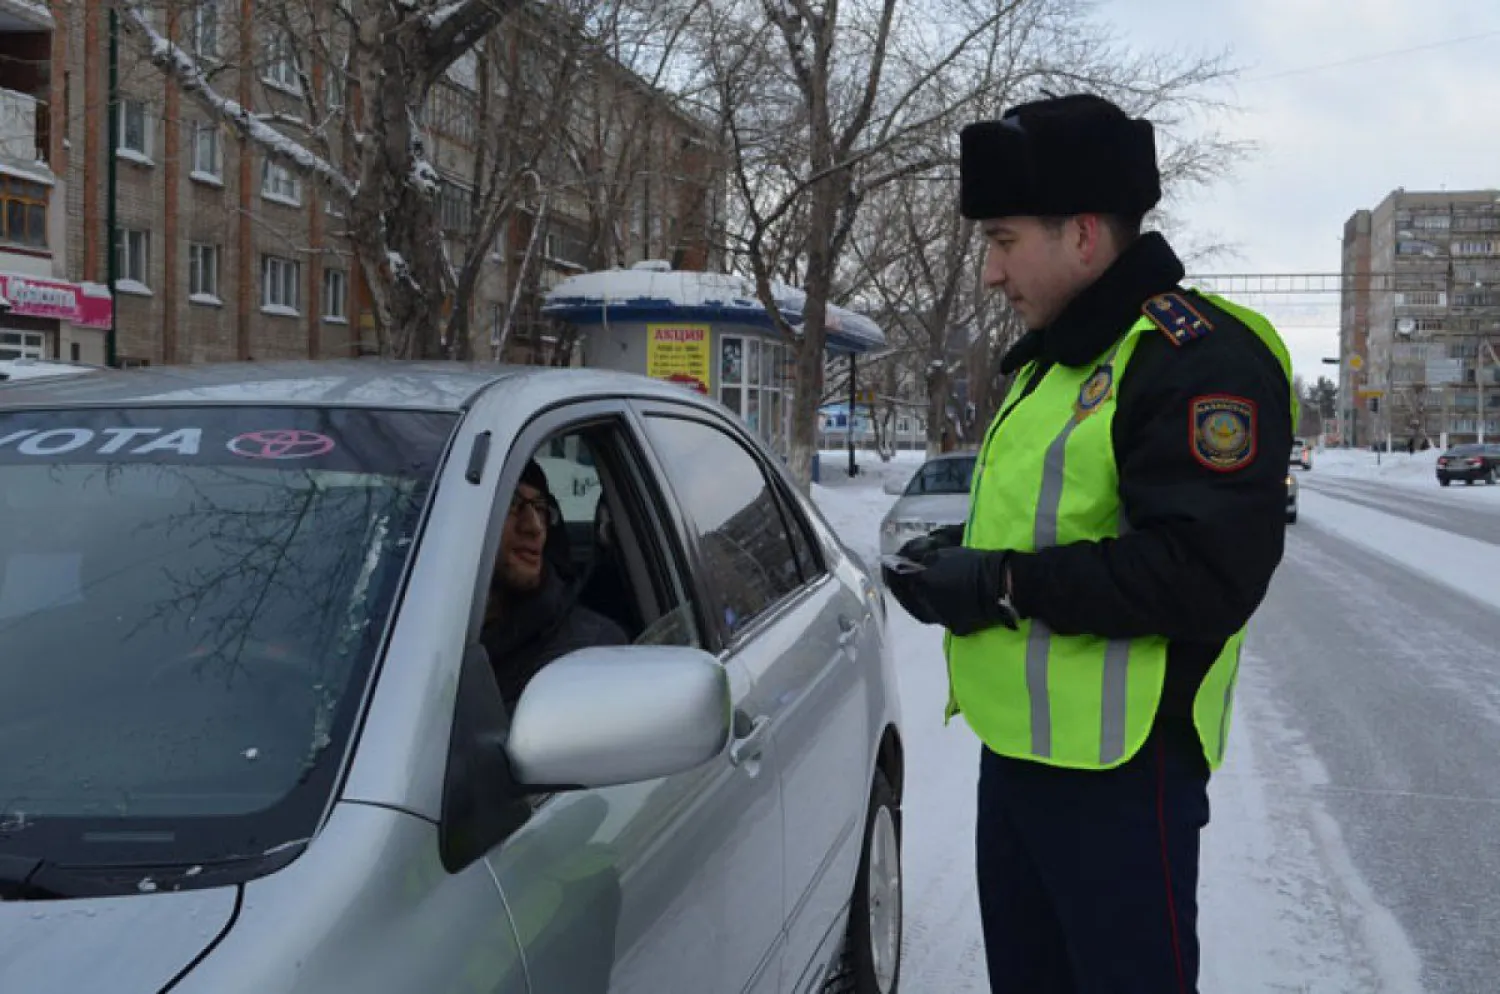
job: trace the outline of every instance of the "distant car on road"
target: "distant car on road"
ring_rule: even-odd
[[[1437,480],[1441,486],[1448,487],[1454,480],[1460,480],[1470,485],[1482,481],[1488,485],[1494,485],[1500,478],[1500,444],[1465,444],[1452,447],[1438,458],[1436,469]]]
[[[1312,447],[1305,439],[1295,438],[1291,446],[1290,459],[1291,464],[1300,466],[1305,470],[1312,470]]]
[[[977,456],[972,452],[941,454],[927,461],[906,482],[897,477],[887,480],[884,489],[887,494],[901,496],[882,519],[880,533],[881,555],[893,554],[909,540],[943,526],[966,523],[968,513],[970,484]]]

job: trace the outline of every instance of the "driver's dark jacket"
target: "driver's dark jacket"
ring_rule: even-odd
[[[527,683],[547,664],[568,653],[591,646],[629,644],[626,632],[611,620],[577,603],[578,587],[564,579],[550,561],[545,561],[542,582],[536,593],[510,596],[500,617],[484,624],[481,639],[495,673],[506,707],[512,711]]]

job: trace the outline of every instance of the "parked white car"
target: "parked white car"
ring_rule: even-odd
[[[907,481],[899,477],[888,478],[884,488],[886,493],[901,496],[882,519],[880,533],[881,555],[893,554],[908,541],[940,527],[966,523],[969,509],[970,485],[977,457],[975,452],[955,452],[940,455],[928,460]]]
[[[856,994],[895,994],[900,977],[902,738],[882,592],[776,460],[723,406],[647,377],[588,370],[354,360],[187,366],[21,384],[0,391],[0,756],[0,991],[53,994],[106,991],[188,994],[439,994],[811,994],[830,986]],[[543,516],[576,603],[617,623],[621,644],[586,644],[541,666],[510,708],[496,679],[519,661],[482,639],[504,532]],[[535,459],[557,503],[518,512],[518,480]]]

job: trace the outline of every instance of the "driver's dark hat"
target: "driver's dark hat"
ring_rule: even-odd
[[[1143,215],[1159,202],[1161,194],[1153,125],[1146,119],[1133,119],[1114,103],[1095,95],[1077,94],[1025,103],[1008,110],[1001,119],[974,123],[963,128],[960,137],[960,209],[965,219],[982,220],[1022,215],[1063,216],[1084,213]]]

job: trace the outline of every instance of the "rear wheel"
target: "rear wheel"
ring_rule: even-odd
[[[1450,486],[1451,482],[1450,478],[1444,477],[1440,477],[1439,480],[1440,486],[1445,487]]]
[[[1286,518],[1286,522],[1289,524],[1296,524],[1298,517],[1298,513],[1295,511],[1288,511]]]
[[[899,986],[902,927],[902,884],[900,842],[900,813],[892,790],[883,772],[876,770],[865,829],[865,836],[839,971],[824,988],[826,992],[842,994],[895,994]]]

